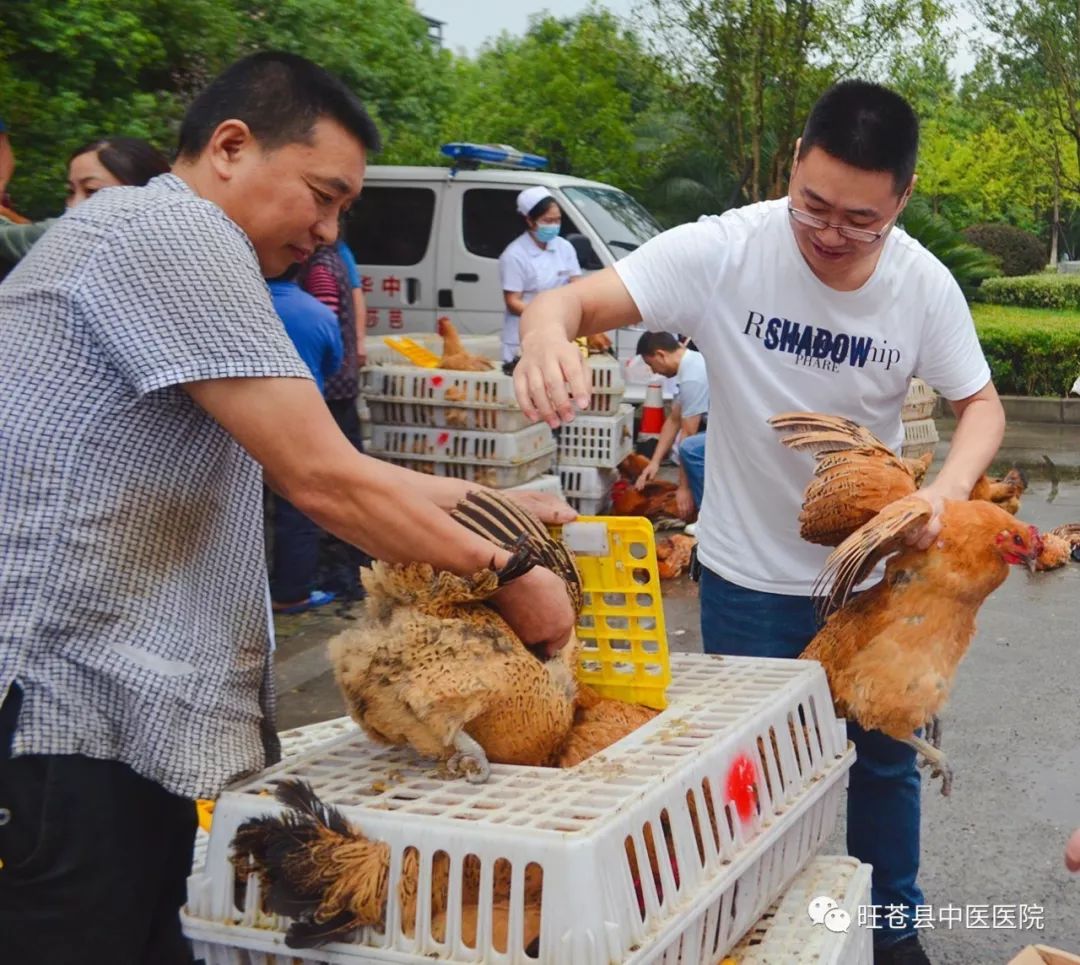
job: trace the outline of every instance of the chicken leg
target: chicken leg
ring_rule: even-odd
[[[453,742],[456,752],[447,760],[447,767],[454,775],[463,776],[471,783],[478,784],[486,782],[490,776],[491,769],[485,753],[481,745],[466,733],[464,729],[459,729],[455,735]]]
[[[915,749],[925,759],[924,763],[928,763],[932,766],[931,778],[942,777],[941,794],[948,797],[951,792],[953,773],[945,754],[926,739],[912,735],[912,737],[902,741]]]

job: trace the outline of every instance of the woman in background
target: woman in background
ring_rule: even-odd
[[[537,186],[524,189],[517,197],[517,209],[525,221],[526,230],[506,247],[499,259],[500,278],[506,306],[502,337],[503,363],[512,363],[520,354],[519,322],[526,305],[540,292],[565,285],[582,274],[575,249],[569,242],[559,236],[562,214],[558,204],[546,188]]]
[[[81,203],[103,188],[118,186],[143,186],[154,177],[170,170],[168,159],[153,146],[137,138],[116,137],[96,140],[81,147],[72,154],[68,163],[67,194],[66,207],[71,208]],[[0,277],[26,254],[32,246],[45,232],[55,219],[51,219],[29,224],[18,224],[0,217]]]

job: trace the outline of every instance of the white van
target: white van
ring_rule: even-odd
[[[507,244],[525,229],[515,206],[517,193],[535,184],[549,188],[563,211],[561,234],[575,246],[582,269],[590,272],[613,263],[662,230],[649,212],[623,191],[599,182],[530,170],[458,170],[442,167],[369,166],[361,195],[349,214],[345,237],[360,267],[367,307],[368,337],[413,332],[434,332],[438,316],[448,317],[462,334],[500,333],[505,309],[497,261]],[[620,358],[632,357],[636,331],[619,339]]]

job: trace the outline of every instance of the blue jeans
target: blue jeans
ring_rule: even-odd
[[[850,854],[873,866],[872,903],[878,908],[881,926],[875,933],[875,946],[887,947],[916,933],[912,920],[915,906],[924,904],[924,897],[916,882],[920,855],[920,782],[914,749],[877,731],[866,731],[853,722],[848,722],[848,735],[856,747],[857,758],[850,773],[847,816],[847,845]],[[700,586],[701,625],[704,648],[707,653],[762,657],[797,658],[818,630],[818,623],[810,597],[780,595],[742,588],[703,568]],[[890,906],[903,906],[904,924],[900,927],[890,927]]]
[[[706,432],[700,432],[682,440],[678,448],[680,463],[687,477],[696,508],[700,511],[702,505],[705,469],[705,448]]]

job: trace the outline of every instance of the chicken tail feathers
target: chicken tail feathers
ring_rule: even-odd
[[[338,809],[325,803],[317,796],[309,783],[298,779],[280,781],[275,787],[275,797],[280,803],[332,831],[342,835],[351,835],[352,831],[346,820]]]
[[[580,612],[583,596],[580,575],[571,551],[559,540],[555,539],[535,516],[505,496],[496,492],[480,490],[472,492],[456,506],[451,515],[461,525],[521,557],[516,563],[513,558],[499,575],[501,585],[537,565],[550,569],[565,581],[576,611]],[[516,567],[512,575],[507,575],[511,566]]]
[[[239,827],[233,841],[234,897],[238,907],[243,908],[248,875],[255,873],[259,881],[263,911],[293,918],[285,942],[290,947],[314,947],[344,936],[361,926],[382,924],[388,888],[389,848],[385,843],[374,842],[350,828],[340,811],[322,802],[306,782],[290,781],[280,783],[275,793],[278,800],[290,809],[282,815],[251,819]]]

